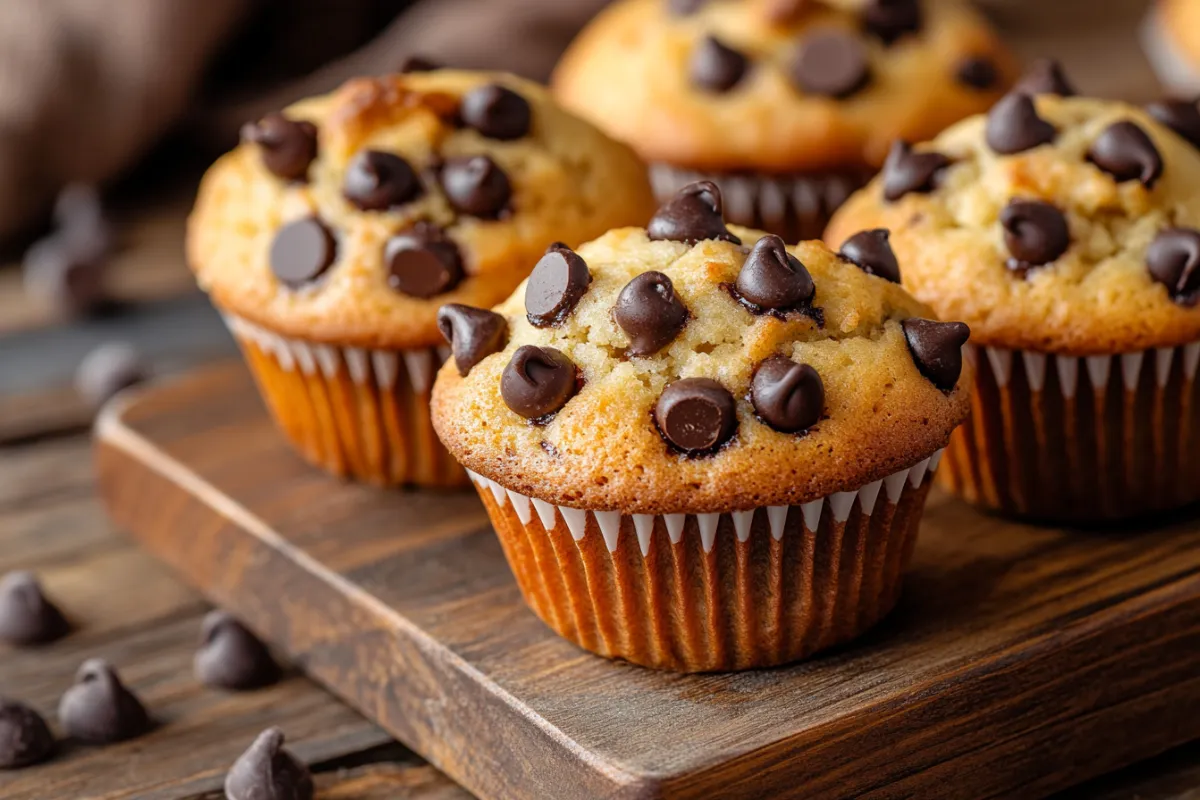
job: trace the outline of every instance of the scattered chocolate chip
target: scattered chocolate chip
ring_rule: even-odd
[[[25,703],[0,697],[0,770],[20,768],[45,761],[55,750],[55,740],[43,717]]]
[[[280,281],[293,289],[317,279],[330,267],[336,258],[337,244],[330,230],[316,217],[304,217],[286,224],[277,231],[269,251],[269,260],[272,271]]]
[[[107,286],[108,265],[103,256],[81,248],[69,237],[60,231],[35,242],[25,254],[23,262],[23,278],[26,291],[66,316],[81,317],[97,314],[112,307],[113,302]]]
[[[59,705],[58,714],[63,727],[69,735],[81,741],[100,744],[121,741],[140,735],[150,728],[150,719],[142,703],[123,685],[114,669],[104,659],[90,659],[81,666],[76,675],[76,683],[64,693]]]
[[[386,242],[384,249],[384,259],[388,269],[388,284],[393,290],[409,296],[426,299],[448,291],[458,285],[464,276],[462,261],[458,248],[437,225],[420,220],[411,228],[395,235]]]
[[[441,171],[441,184],[450,202],[458,211],[478,217],[490,219],[498,217],[508,204],[512,193],[512,187],[506,174],[489,156],[475,156],[454,158],[447,160]]]
[[[669,443],[686,452],[695,454],[712,451],[730,439],[737,427],[735,402],[732,394],[716,381],[705,378],[685,378],[669,384],[658,399],[654,413],[659,430]]]
[[[1142,128],[1129,121],[1120,121],[1107,127],[1092,144],[1088,152],[1088,159],[1119,182],[1137,180],[1148,189],[1153,187],[1163,172],[1163,160],[1154,143]]]
[[[1032,98],[1026,94],[1015,92],[1004,96],[988,113],[986,125],[986,141],[993,151],[1007,155],[1019,153],[1054,141],[1057,132],[1053,126],[1039,116]]]
[[[809,272],[797,257],[788,252],[782,238],[768,233],[754,245],[742,266],[737,278],[735,287],[740,297],[762,309],[790,309],[811,301],[815,293],[815,285]]]
[[[837,98],[848,97],[864,87],[870,79],[870,66],[866,49],[861,41],[854,35],[836,30],[823,30],[810,35],[801,41],[791,66],[791,74],[794,80],[803,90],[812,94]]]
[[[883,167],[883,195],[888,202],[895,202],[910,193],[928,193],[936,188],[939,178],[940,172],[951,164],[950,159],[940,153],[934,152],[915,152],[907,142],[898,139],[892,145]]]
[[[889,45],[905,35],[920,32],[923,20],[921,11],[920,0],[868,0],[862,8],[861,13],[864,26],[867,31]]]
[[[565,246],[559,246],[548,250],[536,264],[526,284],[525,305],[528,320],[536,327],[542,328],[554,326],[563,320],[575,307],[591,283],[591,276],[586,263],[578,254]]]
[[[1066,252],[1070,245],[1070,231],[1065,215],[1053,205],[1039,201],[1012,200],[1001,212],[1000,219],[1007,248],[1013,257],[1008,263],[1009,269],[1022,273],[1032,268],[1053,262]]]
[[[703,240],[722,240],[740,245],[740,239],[728,231],[723,218],[722,199],[719,188],[711,181],[697,181],[684,186],[676,195],[660,207],[647,226],[647,237],[652,240],[667,240],[693,244]]]
[[[751,401],[758,416],[771,427],[781,432],[792,433],[808,429],[820,419],[824,406],[824,393],[823,384],[816,370],[807,364],[800,364],[784,356],[776,355],[765,360],[756,369],[751,384]]]
[[[677,295],[669,277],[661,272],[649,271],[639,275],[629,282],[620,292],[613,310],[615,320],[630,338],[629,354],[636,356],[646,356],[657,352],[674,340],[688,320],[689,312]]]
[[[427,58],[417,55],[411,55],[404,58],[400,63],[398,69],[398,73],[405,74],[435,71],[442,68],[442,65]]]
[[[202,643],[194,658],[194,672],[197,680],[206,685],[231,690],[244,690],[267,686],[279,680],[281,671],[266,646],[238,621],[226,612],[215,610],[206,615],[202,624]]]
[[[1066,97],[1076,96],[1077,92],[1067,79],[1063,70],[1061,63],[1053,59],[1042,58],[1034,62],[1026,71],[1014,87],[1013,91],[1031,95],[1050,94]]]
[[[448,304],[440,307],[437,316],[438,329],[451,347],[458,371],[461,376],[466,376],[472,368],[484,358],[503,349],[507,341],[508,326],[504,317],[491,311],[460,304]]]
[[[35,575],[25,571],[14,571],[0,578],[0,640],[14,645],[26,645],[44,643],[59,639],[68,632],[69,626],[61,611],[45,594]]]
[[[1147,251],[1146,262],[1149,273],[1154,280],[1165,285],[1174,300],[1183,305],[1194,306],[1200,298],[1200,231],[1187,228],[1169,228],[1160,232],[1152,242]]]
[[[960,60],[956,68],[955,76],[959,83],[977,90],[986,91],[995,87],[999,80],[999,72],[994,62],[987,56],[970,55]]]
[[[375,150],[364,150],[356,154],[351,160],[346,171],[343,188],[343,196],[356,208],[366,211],[380,211],[404,204],[416,199],[422,192],[420,181],[415,171],[406,160],[393,153]]]
[[[119,392],[142,382],[149,377],[150,369],[137,349],[125,342],[110,342],[101,345],[91,352],[80,362],[75,375],[75,387],[83,399],[94,408],[98,408]]]
[[[687,16],[697,12],[700,8],[706,4],[707,0],[666,0],[668,11],[672,14],[678,16]]]
[[[1165,100],[1148,104],[1145,109],[1149,115],[1157,121],[1165,125],[1196,147],[1200,149],[1200,104],[1196,101],[1177,101]]]
[[[840,257],[858,266],[870,275],[874,275],[895,283],[901,283],[900,267],[889,242],[890,232],[886,229],[875,229],[862,231],[853,235],[846,240],[839,251]]]
[[[463,96],[460,109],[461,118],[464,123],[488,138],[500,140],[513,140],[523,138],[530,131],[532,114],[529,103],[519,94],[496,83],[475,88]]]
[[[517,414],[528,419],[537,420],[559,411],[578,390],[577,372],[575,364],[562,352],[554,348],[525,345],[516,350],[510,362],[504,369],[501,380],[501,394],[507,406]]]
[[[272,727],[261,733],[252,744],[235,762],[226,776],[223,789],[228,800],[312,800],[315,791],[311,774],[308,767],[283,746],[285,741],[283,732],[278,727]]]
[[[242,138],[259,146],[264,166],[273,174],[284,180],[295,181],[306,179],[309,166],[317,155],[317,129],[311,122],[291,120],[281,114],[273,113],[254,123],[249,123],[242,127]]]
[[[962,346],[969,340],[970,328],[962,322],[944,322],[915,318],[904,320],[902,326],[913,359],[920,372],[945,393],[954,389],[962,370]]]
[[[740,52],[722,43],[713,36],[706,36],[693,51],[689,64],[689,73],[693,84],[711,93],[724,93],[738,84],[746,73],[749,63],[747,58]]]

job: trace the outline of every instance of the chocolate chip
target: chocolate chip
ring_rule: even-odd
[[[81,741],[100,744],[121,741],[140,735],[150,728],[150,719],[142,703],[123,684],[111,665],[101,659],[90,659],[81,666],[76,675],[76,683],[64,693],[59,705],[58,713],[61,723],[69,735]]]
[[[437,316],[438,329],[451,346],[458,371],[461,376],[466,376],[472,368],[484,358],[503,349],[507,342],[508,326],[504,317],[491,311],[460,304],[448,304],[440,307]]]
[[[98,408],[119,392],[145,381],[149,377],[150,369],[137,349],[125,342],[108,342],[91,351],[80,363],[75,373],[75,387],[83,399],[94,408]]]
[[[693,244],[703,240],[723,240],[740,245],[740,239],[728,231],[723,218],[721,193],[717,185],[709,181],[697,181],[684,186],[676,195],[660,207],[647,226],[647,237],[652,240],[667,240]]]
[[[706,36],[693,52],[689,62],[689,72],[693,84],[707,91],[715,93],[723,93],[731,89],[740,82],[747,70],[749,62],[743,54],[727,46],[712,36]]]
[[[1196,147],[1200,149],[1200,102],[1174,101],[1166,100],[1150,103],[1145,108],[1148,114],[1157,121],[1165,125]]]
[[[270,249],[269,260],[272,271],[281,282],[292,288],[296,288],[317,279],[330,267],[336,258],[337,244],[330,230],[316,217],[305,217],[286,224],[277,231]]]
[[[272,173],[283,180],[294,181],[306,179],[309,166],[317,154],[317,128],[309,121],[295,121],[275,112],[254,123],[249,123],[242,128],[242,139],[259,145],[263,165]]]
[[[1163,172],[1163,160],[1154,143],[1142,128],[1129,121],[1120,121],[1107,127],[1092,144],[1088,152],[1088,159],[1119,182],[1138,180],[1147,188],[1152,188]]]
[[[38,580],[31,572],[15,571],[7,574],[0,581],[0,640],[17,645],[26,645],[44,643],[59,639],[68,632],[69,626],[61,611],[44,593]]]
[[[283,746],[285,739],[281,730],[275,726],[261,733],[252,744],[235,762],[227,774],[224,784],[224,789],[227,800],[312,800],[315,791],[310,769]]]
[[[900,267],[889,242],[890,232],[886,229],[875,229],[858,232],[846,240],[839,251],[840,257],[858,266],[870,275],[874,275],[895,283],[901,283]]]
[[[838,98],[848,97],[866,85],[870,78],[870,67],[866,50],[861,41],[854,35],[836,30],[825,30],[807,36],[800,44],[791,66],[791,74],[794,81],[805,91],[812,94]]]
[[[968,87],[982,91],[986,91],[995,87],[999,80],[999,72],[994,62],[986,56],[977,56],[973,55],[963,58],[957,65],[955,75],[958,82]]]
[[[739,296],[762,309],[789,309],[810,301],[815,293],[815,285],[809,272],[797,257],[788,252],[782,238],[768,233],[753,246],[738,275],[735,286]]]
[[[669,384],[658,399],[654,413],[657,426],[668,442],[683,451],[694,454],[712,451],[730,439],[737,427],[735,402],[732,394],[716,381],[705,378],[685,378]]]
[[[1001,212],[1000,219],[1007,248],[1013,257],[1008,263],[1009,269],[1023,273],[1032,268],[1053,262],[1066,252],[1070,245],[1070,235],[1068,223],[1063,213],[1053,205],[1039,201],[1012,200]]]
[[[206,685],[231,690],[245,690],[269,685],[279,680],[281,671],[266,646],[238,621],[225,612],[216,609],[205,616],[202,626],[202,643],[194,658],[194,672],[197,680]]]
[[[401,62],[397,71],[402,74],[418,73],[435,71],[442,68],[442,65],[427,58],[417,55],[411,55],[404,58]]]
[[[542,328],[554,326],[563,320],[575,307],[591,282],[591,276],[585,261],[572,250],[563,245],[547,251],[536,264],[526,284],[525,305],[528,320],[536,327]]]
[[[630,338],[629,354],[636,356],[646,356],[657,352],[674,340],[687,322],[689,312],[676,293],[669,277],[661,272],[649,271],[639,275],[629,282],[620,292],[613,310],[615,320]]]
[[[700,8],[706,4],[707,0],[666,0],[668,11],[675,16],[687,16],[697,12]]]
[[[950,158],[936,152],[915,152],[907,142],[898,139],[892,145],[883,167],[883,195],[888,202],[895,202],[910,193],[928,193],[936,188],[941,172],[951,164]]]
[[[970,328],[962,322],[944,322],[915,318],[904,320],[902,326],[910,352],[919,371],[937,387],[947,393],[954,389],[962,370],[962,346],[969,340]]]
[[[559,411],[578,390],[577,372],[575,364],[562,352],[554,348],[525,345],[516,350],[510,362],[504,369],[501,380],[501,394],[506,404],[513,411],[526,419],[537,420]]]
[[[784,356],[776,355],[765,360],[756,369],[751,384],[751,401],[758,416],[771,427],[782,432],[792,433],[808,429],[820,419],[824,406],[824,393],[823,384],[816,370],[807,364],[800,364]]]
[[[26,291],[65,316],[74,317],[85,317],[111,309],[114,305],[108,289],[108,265],[102,254],[92,252],[91,248],[82,248],[62,232],[57,232],[34,243],[25,254],[23,262],[23,278]]]
[[[343,188],[343,196],[354,206],[363,211],[379,211],[402,205],[416,199],[421,193],[421,185],[415,170],[401,157],[393,153],[375,150],[364,150],[354,155],[347,168]]]
[[[1067,79],[1060,62],[1053,59],[1042,58],[1034,62],[1027,70],[1014,87],[1013,91],[1031,95],[1050,94],[1066,97],[1076,96],[1077,92]]]
[[[384,260],[388,267],[388,284],[393,290],[409,296],[426,299],[448,291],[458,285],[465,275],[458,248],[438,226],[421,220],[410,229],[394,235],[386,243],[384,249]]]
[[[45,761],[55,750],[55,740],[43,717],[30,707],[18,701],[0,697],[0,770],[20,768]]]
[[[450,202],[458,211],[478,217],[490,219],[498,217],[505,209],[511,197],[512,187],[506,174],[489,156],[474,156],[448,159],[441,171],[441,184]]]
[[[1053,126],[1039,116],[1033,101],[1029,95],[1014,92],[1005,96],[988,113],[986,125],[986,141],[993,151],[1007,155],[1019,153],[1054,141],[1057,132]]]
[[[475,88],[463,96],[460,109],[461,120],[468,126],[488,138],[500,140],[513,140],[523,138],[530,131],[532,114],[529,103],[519,94],[496,83]]]
[[[886,44],[891,44],[906,34],[918,33],[921,29],[923,20],[921,11],[920,0],[868,0],[861,10],[864,28]]]
[[[1174,300],[1183,305],[1194,306],[1200,298],[1200,231],[1187,228],[1169,228],[1160,232],[1152,242],[1147,251],[1146,262],[1149,273],[1154,280],[1165,285]]]

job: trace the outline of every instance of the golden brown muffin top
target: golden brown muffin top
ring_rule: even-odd
[[[617,225],[643,224],[655,208],[645,170],[632,151],[557,106],[542,87],[509,75],[442,70],[353,80],[331,95],[310,99],[246,127],[241,145],[218,161],[204,178],[188,230],[187,256],[200,284],[222,308],[283,334],[332,344],[392,348],[426,347],[440,342],[435,320],[437,308],[448,301],[490,306],[509,294],[550,241],[577,244]]]
[[[1193,0],[1160,0],[1157,6],[1161,31],[1169,37],[1177,52],[1200,72],[1200,5]]]

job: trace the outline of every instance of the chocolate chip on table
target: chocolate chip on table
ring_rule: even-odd
[[[1194,306],[1200,298],[1200,231],[1188,228],[1169,228],[1160,232],[1149,246],[1146,256],[1146,262],[1149,273],[1154,280],[1165,285],[1171,297],[1181,305]]]
[[[716,381],[705,378],[687,378],[673,382],[666,387],[656,403],[654,417],[660,432],[668,442],[686,453],[698,454],[712,451],[729,440],[737,428],[735,401],[731,393]]]
[[[536,264],[526,284],[525,295],[525,306],[528,320],[536,327],[545,328],[558,324],[573,310],[592,281],[586,262],[570,248],[560,245],[551,247]]]
[[[988,113],[986,125],[986,141],[990,148],[997,153],[1007,155],[1016,154],[1053,141],[1057,134],[1055,127],[1039,116],[1033,100],[1029,95],[1014,91],[1001,99]]]
[[[206,615],[202,624],[202,641],[193,661],[195,677],[202,683],[209,686],[232,690],[244,690],[267,686],[279,680],[282,672],[266,646],[238,621],[226,612],[215,610]]]
[[[882,170],[882,187],[884,199],[893,203],[910,193],[928,193],[936,188],[941,171],[952,164],[950,159],[943,154],[931,151],[919,152],[912,150],[911,145],[901,140],[896,140],[892,145]]]
[[[69,626],[62,612],[45,594],[35,574],[25,571],[13,571],[0,578],[0,640],[15,645],[25,645],[45,643],[61,638],[69,631]]]
[[[1008,263],[1009,269],[1023,274],[1030,269],[1053,262],[1066,252],[1070,245],[1070,232],[1066,217],[1060,210],[1051,204],[1039,201],[1013,200],[1001,211],[1000,220],[1004,233],[1005,243],[1012,256]]]
[[[737,278],[735,287],[740,297],[762,309],[790,309],[811,301],[815,293],[815,286],[811,276],[804,264],[795,256],[787,251],[784,241],[779,237],[768,233],[754,245],[742,266]]]
[[[400,63],[397,70],[400,74],[405,74],[435,71],[442,68],[442,65],[427,58],[417,55],[411,55],[404,58]]]
[[[497,84],[488,84],[471,90],[463,96],[460,108],[460,116],[464,124],[489,138],[499,140],[515,140],[526,136],[531,128],[532,112],[528,101],[518,93]]]
[[[724,44],[712,36],[706,36],[695,48],[689,61],[689,72],[693,85],[712,93],[723,93],[730,90],[742,80],[749,65],[748,59],[740,52]]]
[[[1148,104],[1145,109],[1152,118],[1168,127],[1188,141],[1195,147],[1200,148],[1200,102],[1196,101],[1164,100]]]
[[[121,741],[138,736],[150,729],[150,718],[145,708],[135,695],[126,688],[111,665],[101,659],[90,659],[81,666],[76,675],[76,683],[63,694],[58,709],[59,718],[67,733],[77,740],[100,744]]]
[[[315,789],[309,768],[283,746],[285,739],[283,732],[277,727],[272,727],[261,733],[250,746],[235,762],[227,774],[224,784],[224,792],[228,800],[313,800]]]
[[[47,724],[42,716],[26,704],[6,698],[0,698],[0,770],[13,769],[32,765],[47,760],[55,749],[55,740]]]
[[[825,395],[822,382],[816,370],[807,364],[800,364],[782,355],[776,355],[765,360],[756,368],[751,384],[751,401],[757,415],[772,428],[781,432],[792,433],[808,429],[820,419],[824,406]]]
[[[620,292],[613,310],[614,319],[630,338],[629,354],[636,356],[646,356],[657,352],[674,340],[686,324],[689,316],[688,310],[678,296],[669,277],[661,272],[649,271],[639,275],[629,282]]]
[[[525,345],[516,350],[502,374],[501,383],[501,396],[510,409],[526,419],[537,420],[559,411],[578,390],[577,371],[575,364],[562,352],[554,348]]]
[[[441,170],[441,184],[450,202],[456,210],[479,218],[492,219],[498,217],[508,204],[512,193],[512,187],[506,174],[489,156],[477,156],[453,158],[446,161]]]
[[[968,87],[982,91],[986,91],[995,87],[999,80],[999,72],[994,62],[987,56],[970,55],[964,58],[958,62],[955,73],[958,82]]]
[[[461,304],[445,304],[438,309],[437,326],[443,337],[450,344],[459,374],[465,377],[472,368],[484,358],[503,349],[508,338],[508,326],[505,317],[491,311]]]
[[[101,312],[113,305],[107,284],[108,266],[102,254],[81,247],[69,236],[60,231],[35,242],[26,252],[23,261],[23,278],[26,291],[32,296],[38,298],[66,316],[83,317]]]
[[[1050,94],[1066,97],[1076,96],[1077,92],[1067,79],[1060,62],[1054,59],[1041,58],[1035,61],[1026,71],[1014,87],[1013,91],[1031,95]]]
[[[853,94],[866,85],[870,78],[870,66],[866,49],[861,41],[855,35],[837,30],[821,30],[804,38],[800,43],[791,65],[791,76],[799,87],[808,93],[837,98],[844,98]]]
[[[108,342],[91,351],[80,363],[75,373],[75,387],[83,399],[94,408],[98,408],[119,392],[145,381],[150,376],[150,369],[137,349],[127,342]]]
[[[273,113],[254,123],[249,123],[242,127],[242,138],[259,146],[264,166],[272,173],[283,180],[298,181],[306,179],[309,166],[317,155],[317,128],[311,122],[292,120],[279,113]]]
[[[376,150],[362,150],[354,156],[347,167],[343,188],[343,196],[355,207],[364,211],[379,211],[405,204],[419,197],[422,191],[421,184],[416,172],[405,159],[393,153]]]
[[[963,322],[941,322],[917,318],[911,318],[903,321],[902,326],[910,352],[919,371],[938,388],[946,393],[953,390],[962,372],[962,347],[969,339],[971,329]]]
[[[394,235],[384,245],[384,260],[388,270],[388,284],[393,290],[409,296],[426,299],[453,289],[465,276],[459,249],[438,226],[421,220],[411,228]]]
[[[665,0],[668,10],[672,15],[679,16],[685,16],[693,14],[706,4],[707,0]]]
[[[696,181],[685,186],[673,197],[660,207],[647,226],[648,239],[676,241],[691,245],[704,240],[722,240],[737,244],[741,243],[740,239],[728,230],[723,219],[722,197],[719,188],[712,181]]]
[[[1140,127],[1131,121],[1119,121],[1106,128],[1092,144],[1088,152],[1088,159],[1102,170],[1111,175],[1119,182],[1137,180],[1148,189],[1153,187],[1163,172],[1163,160],[1157,148],[1146,132]]]
[[[276,233],[269,250],[269,261],[272,271],[281,282],[292,288],[298,288],[319,278],[335,261],[337,253],[337,243],[332,233],[320,219],[311,216],[298,219],[284,225]]]
[[[858,266],[868,274],[877,276],[894,283],[901,283],[901,277],[899,264],[889,242],[890,231],[882,228],[862,231],[851,236],[843,244],[838,254],[841,258]]]
[[[920,0],[868,0],[863,6],[861,12],[864,26],[867,31],[889,45],[905,35],[920,32],[923,21]]]

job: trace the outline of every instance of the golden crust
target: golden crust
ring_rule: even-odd
[[[787,65],[802,32],[824,27],[857,28],[856,13],[812,3],[812,9],[785,23],[773,23],[760,2],[709,2],[693,15],[678,19],[667,14],[666,0],[617,0],[580,34],[556,69],[552,83],[556,96],[563,104],[634,147],[645,159],[699,170],[781,172],[807,171],[880,165],[892,139],[925,139],[957,120],[990,107],[1015,77],[1016,64],[984,21],[957,1],[928,4],[925,29],[886,48],[876,40],[866,40],[874,80],[867,87],[846,100],[806,95],[787,78]],[[698,90],[689,83],[687,63],[696,44],[711,33],[755,62],[741,82],[725,94],[713,95]],[[994,62],[1001,76],[994,90],[982,91],[962,85],[955,78],[957,64],[966,56],[986,56]]]
[[[1200,68],[1200,5],[1193,0],[1160,0],[1158,10],[1161,22],[1161,30],[1168,35],[1180,54],[1186,57],[1191,64]]]
[[[854,489],[913,464],[943,447],[968,410],[971,375],[967,366],[954,392],[943,394],[916,370],[899,321],[931,313],[897,285],[867,274],[813,241],[790,248],[810,270],[817,288],[814,304],[825,312],[824,328],[807,318],[786,321],[751,314],[719,286],[736,280],[747,249],[723,242],[705,241],[693,247],[670,241],[650,241],[642,229],[620,229],[578,249],[594,279],[577,307],[560,327],[537,330],[525,318],[522,287],[495,310],[507,317],[512,334],[505,350],[481,360],[464,379],[450,362],[439,373],[432,397],[434,427],[450,451],[464,466],[516,491],[557,504],[628,513],[701,513],[807,502],[837,491]],[[652,408],[665,385],[684,376],[715,378],[737,398],[738,430],[731,442],[713,455],[689,459],[670,451],[653,423]],[[746,397],[753,370],[765,358],[778,352],[815,367],[826,391],[826,416],[803,436],[775,432],[757,419]],[[506,407],[500,392],[500,375],[517,347],[527,344],[555,347],[568,355],[584,374],[583,389],[544,427],[529,423]],[[620,290],[635,276],[650,269],[667,273],[692,317],[672,344],[649,358],[624,358],[628,337],[614,322],[610,311]],[[749,246],[763,234],[731,226]]]
[[[511,75],[442,71],[350,81],[334,94],[304,101],[286,110],[290,118],[310,120],[319,127],[319,155],[310,168],[308,184],[288,184],[265,170],[255,144],[243,144],[217,162],[204,178],[188,228],[187,256],[199,282],[220,307],[284,335],[348,346],[404,349],[442,344],[436,325],[437,307],[450,301],[488,307],[507,297],[552,240],[576,244],[615,226],[645,223],[655,208],[645,169],[632,151],[555,105],[543,88]],[[348,161],[364,146],[396,152],[422,171],[438,157],[487,154],[503,168],[513,187],[512,214],[496,221],[456,215],[434,180],[423,179],[425,193],[416,201],[386,212],[363,212],[350,205],[340,193]],[[388,287],[383,260],[384,241],[419,219],[442,225],[463,254],[466,277],[455,289],[427,300],[400,294]],[[280,285],[267,264],[272,237],[282,224],[315,212],[335,231],[339,241],[337,261],[315,285],[294,291]],[[496,81],[521,94],[532,106],[532,131],[516,141],[492,140],[446,119],[466,90]]]

